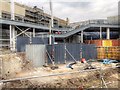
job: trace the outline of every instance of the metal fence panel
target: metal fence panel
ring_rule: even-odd
[[[54,57],[55,63],[64,63],[65,61],[65,50],[66,52],[66,61],[68,62],[72,62],[70,61],[74,62],[74,59],[78,61],[81,59],[81,54],[80,54],[82,51],[82,57],[86,59],[86,60],[91,59],[96,59],[97,57],[97,51],[95,45],[88,44],[90,45],[84,44],[57,44],[55,45],[47,45],[47,49],[52,59],[53,55]],[[68,53],[65,49],[65,45],[66,45],[66,47],[68,51]],[[48,63],[51,63],[50,59],[48,59]]]
[[[25,52],[25,46],[30,43],[30,39],[27,37],[17,37],[17,43],[16,44],[17,52]]]
[[[25,46],[28,44],[30,44],[30,38],[28,37],[17,37],[17,43],[16,48],[17,46],[17,52],[25,52]],[[32,37],[31,40],[31,44],[48,44],[48,38],[34,37]]]
[[[80,44],[68,44],[66,45],[67,50],[69,51],[69,53],[67,51],[66,54],[67,54],[67,61],[74,61],[74,59],[77,60],[77,61],[80,60]],[[69,53],[71,53],[69,54]],[[70,54],[72,54],[70,55]],[[73,58],[72,57],[73,56]],[[75,58],[73,59],[73,58]],[[72,55],[72,56],[71,56]]]
[[[55,63],[65,63],[64,58],[64,52],[65,52],[64,48],[64,44],[56,44],[54,45],[47,45],[47,50],[50,55],[53,60],[54,58]],[[48,59],[48,63],[52,63],[49,57]]]
[[[52,45],[48,45],[46,46],[47,52],[48,52],[47,55],[48,56],[48,64],[52,64],[51,59],[50,58],[52,58]],[[48,55],[48,54],[50,54]],[[50,56],[50,57],[49,57]]]
[[[32,44],[48,44],[48,38],[43,38],[37,37],[33,37],[32,40]]]
[[[82,57],[86,59],[86,60],[91,59],[95,59],[97,56],[97,51],[95,47],[95,45],[88,44],[90,45],[85,44],[83,45],[82,46]]]
[[[65,51],[64,44],[56,44],[55,46],[54,44],[55,54],[55,59],[56,63],[65,63],[64,54]]]
[[[26,45],[26,55],[28,59],[32,61],[34,66],[37,67],[43,66],[45,64],[46,58],[46,46],[44,45]]]

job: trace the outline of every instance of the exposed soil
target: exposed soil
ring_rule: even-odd
[[[8,88],[37,88],[35,89],[44,88],[77,88],[81,87],[86,88],[100,88],[101,86],[101,82],[100,75],[99,73],[95,71],[96,72],[87,73],[90,75],[87,75],[84,77],[80,75],[85,73],[71,74],[73,75],[66,75],[66,79],[65,77],[64,79],[65,75],[64,77],[62,76],[57,76],[57,79],[52,81],[52,80],[54,77],[51,78],[52,77],[48,77],[52,79],[51,80],[51,82],[47,81],[42,81],[40,78],[28,80],[23,80],[19,81],[9,82],[4,84],[3,87]],[[120,72],[116,69],[112,69],[114,70],[106,70],[102,73],[104,73],[104,79],[106,83],[108,88],[118,88],[119,86],[120,79],[118,75],[120,75]]]
[[[83,72],[71,74],[55,76],[39,78],[35,78],[26,80],[21,80],[10,82],[4,83],[0,83],[0,89],[1,87],[4,88],[35,88],[35,90],[42,88],[101,88],[101,86],[105,87],[104,85],[101,85],[100,71],[98,69],[97,71]],[[64,73],[69,72],[80,71],[84,69],[86,65],[87,64],[80,63],[73,65],[74,70],[66,67],[68,65],[64,64],[57,65],[58,67],[58,69],[52,70],[50,67],[52,66],[46,67],[34,68],[31,62],[26,58],[24,53],[18,53],[16,54],[7,54],[2,56],[1,54],[0,58],[1,56],[5,62],[10,60],[12,61],[11,66],[13,65],[16,66],[13,64],[14,60],[16,64],[20,65],[18,68],[18,66],[14,69],[17,70],[18,70],[20,67],[21,69],[19,72],[15,73],[11,73],[9,72],[10,75],[7,75],[7,79],[13,78],[23,78],[25,77],[47,75],[59,73]],[[104,70],[102,70],[102,74],[106,84],[108,88],[120,88],[120,77],[119,79],[120,73],[120,68],[118,69],[107,69],[105,68],[111,67],[116,65],[117,64],[112,64],[106,65],[102,64],[99,62],[93,62],[92,65],[93,66],[97,68],[100,67],[104,68]],[[21,62],[22,62],[22,64],[18,64],[17,60]],[[0,79],[6,79],[1,77]],[[9,65],[8,63],[7,65]],[[18,69],[16,69],[17,67]]]

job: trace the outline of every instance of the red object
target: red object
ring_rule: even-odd
[[[112,46],[120,46],[120,40],[112,40]]]
[[[86,63],[86,59],[84,58],[82,58],[81,61],[81,63]]]
[[[57,32],[54,33],[57,34]]]
[[[59,31],[57,32],[54,33],[56,34],[61,34],[61,32]]]

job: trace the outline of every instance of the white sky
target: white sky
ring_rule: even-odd
[[[111,16],[118,15],[118,4],[119,0],[52,0],[53,8],[53,15],[60,18],[65,19],[68,17],[70,20],[70,22],[78,22],[83,20],[96,19],[103,19],[107,17],[107,16]],[[42,8],[43,7],[46,13],[49,13],[50,9],[49,11],[49,0],[14,0],[17,2],[30,6],[36,6],[40,8]]]

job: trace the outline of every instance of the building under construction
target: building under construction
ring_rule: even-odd
[[[97,83],[93,82],[93,88],[98,88],[102,87],[108,88],[102,75],[101,70],[105,73],[107,80],[111,80],[107,76],[111,68],[111,75],[116,72],[116,65],[119,64],[120,56],[120,25],[119,27],[120,21],[120,15],[114,16],[106,17],[106,19],[102,19],[90,20],[72,23],[70,23],[68,18],[65,20],[59,18],[52,15],[52,9],[50,14],[45,13],[43,8],[41,9],[36,6],[32,7],[24,5],[14,2],[8,0],[8,1],[1,0],[0,3],[0,46],[1,50],[0,61],[0,87],[2,83],[3,87],[8,87],[12,86],[11,84],[7,84],[3,85],[3,83],[12,82],[18,80],[22,81],[26,86],[23,85],[23,89],[25,87],[30,88],[30,84],[32,87],[39,87],[35,83],[37,80],[33,78],[38,78],[45,77],[42,81],[48,82],[48,87],[45,83],[38,80],[38,83],[40,83],[40,86],[46,86],[47,88],[63,86],[63,88],[68,88],[72,86],[79,87],[75,82],[81,85],[80,88],[83,88],[81,83],[85,83],[85,79],[88,84],[85,88],[91,87],[90,83],[87,82],[92,81],[91,75]],[[77,80],[76,77],[77,76],[73,77],[77,73],[82,73],[85,75],[86,79],[81,75],[78,76],[83,79],[79,81],[74,81],[74,77]],[[65,86],[60,83],[62,82],[56,82],[57,81],[69,79],[73,78],[72,79],[72,85],[70,85],[71,81],[67,81],[68,85]],[[101,86],[97,81],[100,74],[100,80],[103,82]],[[67,75],[69,74],[73,76],[69,76],[65,78],[58,75]],[[4,54],[4,50],[7,50],[11,51]],[[13,87],[19,86],[13,83]],[[57,83],[53,83],[57,86],[52,85],[52,81]],[[117,64],[111,63],[113,62],[117,62]],[[35,85],[31,85],[31,82],[35,84]],[[115,66],[115,70],[114,71],[113,66]],[[41,77],[38,75],[42,73]],[[51,75],[54,77],[50,79]],[[98,86],[95,87],[94,83]],[[96,72],[100,70],[100,73]],[[96,73],[99,73],[98,77]],[[59,77],[64,79],[58,79]],[[24,80],[29,80],[27,81],[24,82]],[[87,69],[89,71],[84,71]],[[92,76],[94,74],[95,78]],[[103,64],[101,65],[102,60]],[[93,72],[90,70],[93,69]]]

